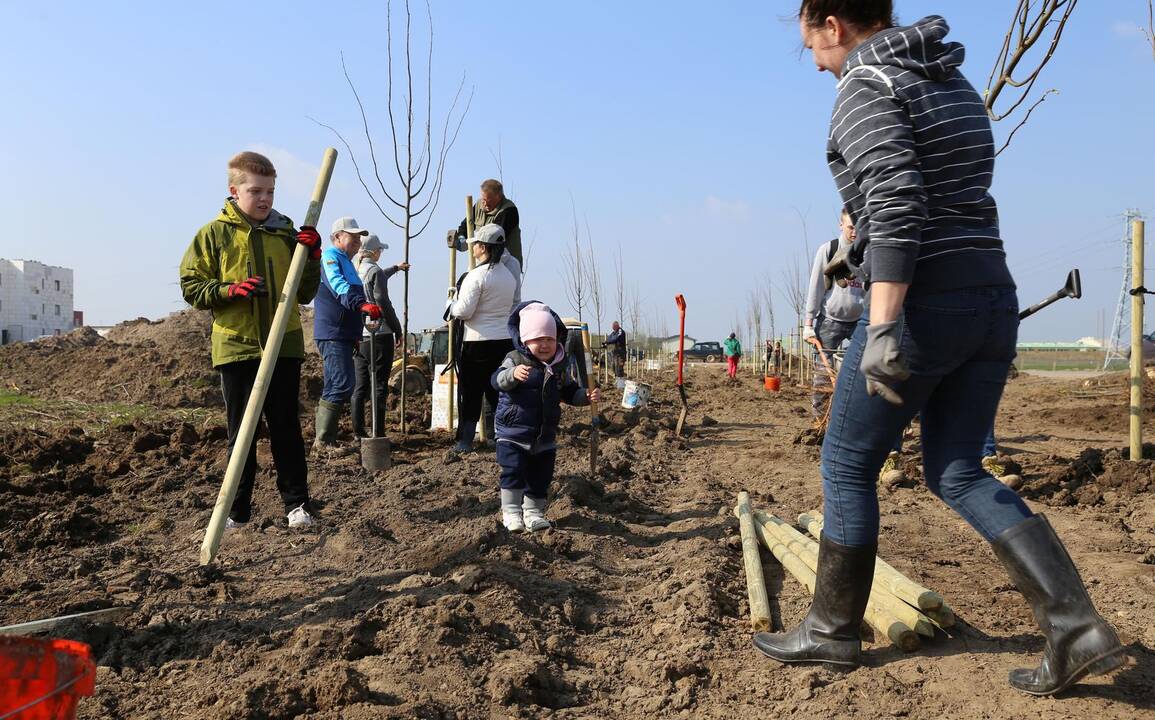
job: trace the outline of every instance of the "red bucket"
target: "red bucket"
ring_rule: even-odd
[[[76,707],[79,697],[93,695],[95,683],[95,664],[92,659],[90,646],[80,642],[58,639],[42,639],[14,636],[0,636],[0,718],[7,720],[68,720],[76,717]]]
[[[776,392],[780,391],[780,376],[765,376],[764,381],[764,386],[767,391]]]

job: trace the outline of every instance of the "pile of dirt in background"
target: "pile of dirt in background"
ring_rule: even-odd
[[[211,364],[211,313],[190,308],[156,321],[140,318],[116,325],[103,338],[90,327],[83,327],[64,335],[0,347],[0,387],[38,398],[96,403],[140,404],[161,408],[217,407],[222,405],[219,376]],[[306,359],[302,369],[302,401],[319,399],[322,382],[321,362],[312,339],[312,310],[306,308],[302,313],[306,338]]]
[[[1148,493],[1155,487],[1155,461],[1155,445],[1145,444],[1143,458],[1131,463],[1127,448],[1113,449],[1086,448],[1073,459],[1052,457],[1044,459],[1046,468],[1038,475],[1029,476],[1020,491],[1023,496],[1054,506],[1092,506],[1104,504],[1107,500],[1123,500]]]

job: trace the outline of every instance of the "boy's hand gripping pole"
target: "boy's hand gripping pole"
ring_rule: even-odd
[[[296,243],[286,281],[281,293],[266,343],[263,350],[257,374],[229,460],[227,468],[201,548],[200,563],[205,566],[216,558],[228,514],[235,497],[240,479],[263,407],[291,312],[298,312],[297,297],[301,279],[310,251],[304,244]],[[318,223],[337,156],[336,149],[328,148],[325,152],[310,204],[302,225],[315,227]]]

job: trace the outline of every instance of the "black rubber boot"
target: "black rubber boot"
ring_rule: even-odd
[[[814,599],[808,615],[795,630],[784,633],[756,633],[753,638],[753,645],[766,656],[784,663],[817,662],[854,666],[859,664],[861,652],[860,628],[872,584],[877,545],[865,546],[843,546],[823,536],[820,542]]]
[[[1114,630],[1097,612],[1067,551],[1044,516],[1036,515],[1003,532],[992,543],[995,552],[1019,590],[1030,604],[1046,643],[1041,663],[1037,668],[1013,670],[1009,676],[1010,686],[1033,695],[1051,695],[1062,691],[1086,675],[1105,673],[1121,665],[1123,648]]]

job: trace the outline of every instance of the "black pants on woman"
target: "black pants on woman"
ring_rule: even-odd
[[[498,393],[491,383],[491,376],[500,366],[506,355],[513,350],[513,343],[511,339],[501,340],[471,341],[464,342],[458,369],[459,439],[461,430],[468,429],[471,436],[463,439],[472,441],[472,430],[475,429],[481,415],[483,397],[487,399],[490,408],[497,408]]]
[[[370,342],[366,339],[362,340],[354,351],[355,386],[351,399],[352,424],[355,435],[362,437],[369,436],[365,429],[365,408],[366,400],[371,400],[371,384],[370,371],[373,366],[376,370],[377,396],[377,414],[373,421],[373,429],[372,436],[381,438],[384,434],[384,418],[386,413],[389,379],[394,356],[395,335],[391,333],[378,333],[373,340],[375,358],[370,365]]]

